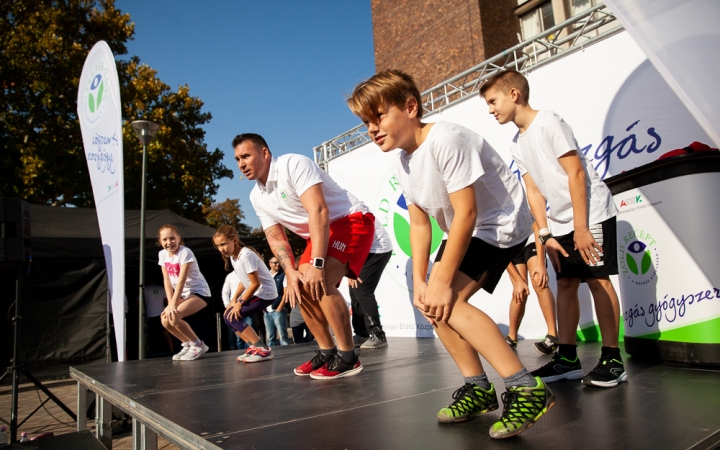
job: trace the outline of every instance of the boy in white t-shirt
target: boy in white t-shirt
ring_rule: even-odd
[[[520,183],[499,156],[481,136],[461,126],[446,122],[433,124],[421,123],[422,105],[418,89],[410,76],[396,69],[379,73],[357,86],[348,101],[349,108],[364,121],[373,140],[385,153],[400,148],[393,170],[406,198],[410,219],[410,238],[412,250],[414,304],[433,325],[437,334],[459,368],[466,383],[453,394],[453,403],[438,412],[439,422],[459,422],[498,408],[497,393],[487,377],[478,354],[482,355],[503,378],[508,392],[503,395],[504,409],[501,418],[490,427],[492,438],[506,438],[522,432],[534,424],[555,402],[555,397],[542,380],[531,375],[506,343],[499,329],[489,316],[468,302],[469,298],[481,288],[491,293],[511,260],[523,248],[532,228],[532,218]],[[440,227],[448,236],[439,248],[430,276],[426,282],[432,232],[430,217],[434,217]]]
[[[618,273],[616,250],[616,209],[610,192],[579,148],[571,128],[561,117],[550,111],[532,109],[529,104],[529,87],[526,77],[515,71],[502,71],[490,78],[482,87],[480,93],[488,104],[490,113],[502,124],[513,122],[519,129],[511,145],[511,151],[525,181],[530,207],[540,228],[539,239],[544,245],[557,273],[558,351],[550,363],[532,373],[548,382],[569,379],[582,379],[582,383],[589,386],[613,387],[627,380],[618,345],[619,320],[620,312],[618,298],[609,276]],[[578,292],[580,282],[587,282],[593,297],[603,343],[600,360],[597,366],[584,377],[576,349],[576,334],[580,314]]]

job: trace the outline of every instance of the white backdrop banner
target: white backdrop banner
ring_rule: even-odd
[[[100,41],[91,50],[85,62],[79,82],[77,105],[85,152],[93,190],[106,264],[119,362],[125,360],[124,297],[125,273],[124,222],[124,195],[122,125],[119,83],[115,61],[111,50],[105,41]]]
[[[601,176],[605,178],[653,161],[666,152],[687,146],[694,141],[710,144],[711,140],[629,35],[623,32],[529,73],[531,105],[537,109],[549,109],[558,113],[572,126],[579,144]],[[394,336],[433,336],[431,326],[411,307],[411,276],[407,210],[399,188],[390,171],[390,161],[394,154],[384,154],[371,142],[329,162],[328,171],[336,181],[366,203],[385,226],[394,240],[395,251],[376,291],[383,325],[388,334]],[[426,118],[429,122],[448,121],[460,124],[481,134],[498,152],[513,171],[517,169],[509,153],[509,143],[517,130],[513,124],[502,126],[489,114],[484,100],[476,95],[447,109]],[[503,333],[507,331],[509,305],[513,286],[505,275],[492,296],[481,290],[470,301],[490,315],[499,325]],[[520,334],[526,338],[540,338],[548,331],[532,288]],[[598,330],[587,286],[583,285],[580,292],[581,307],[580,336],[589,340],[597,337]],[[432,251],[436,250],[442,235],[436,228],[433,238]],[[551,286],[555,286],[554,273],[550,267]],[[612,277],[616,290],[620,293],[617,277]]]
[[[717,107],[720,102],[720,90],[716,89],[717,75],[720,71],[720,60],[717,56],[717,50],[720,46],[720,28],[717,23],[720,18],[720,2],[714,0],[606,0],[608,7],[612,9],[616,16],[685,105],[712,138],[716,146],[720,146],[720,112]]]

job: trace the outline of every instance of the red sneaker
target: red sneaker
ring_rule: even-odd
[[[316,350],[316,354],[311,360],[306,362],[294,369],[294,373],[299,376],[307,376],[311,375],[311,372],[318,369],[322,367],[329,361],[332,359],[332,354],[324,355],[320,350]]]
[[[313,379],[334,379],[336,378],[354,376],[363,370],[363,367],[359,360],[357,354],[355,355],[354,362],[349,364],[344,362],[338,354],[333,354],[332,358],[329,362],[318,369],[311,372],[309,376]]]

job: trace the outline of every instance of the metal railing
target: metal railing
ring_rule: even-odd
[[[466,71],[461,73],[422,93],[421,97],[426,116],[443,110],[477,93],[484,82],[497,72],[503,70],[513,69],[525,74],[537,68],[582,49],[587,46],[618,33],[624,29],[612,12],[602,3],[553,27],[530,39],[516,45]],[[346,132],[313,148],[315,162],[326,170],[329,161],[353,150],[371,141],[364,123]]]

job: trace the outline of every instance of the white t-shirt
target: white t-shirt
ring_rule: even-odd
[[[307,157],[296,154],[286,154],[272,159],[266,184],[261,184],[258,180],[250,195],[250,200],[264,230],[276,224],[281,224],[291,231],[305,239],[310,239],[309,222],[308,215],[299,198],[311,187],[322,182],[323,193],[329,212],[330,223],[356,212],[368,212],[368,208],[353,195],[336,184],[328,174]]]
[[[170,256],[169,252],[164,249],[159,252],[159,265],[164,266],[169,276],[173,288],[176,288],[179,279],[180,267],[185,264],[190,264],[190,269],[181,294],[181,298],[186,298],[191,294],[196,294],[208,297],[212,296],[208,285],[200,270],[193,252],[188,248],[184,246],[180,246],[178,251],[174,256]]]
[[[533,220],[528,207],[524,191],[516,177],[492,147],[478,134],[457,124],[446,122],[439,122],[432,126],[424,142],[412,153],[401,151],[393,167],[393,172],[402,189],[408,204],[414,204],[433,217],[444,232],[448,233],[454,216],[454,212],[448,195],[470,185],[474,186],[478,215],[472,235],[496,247],[507,248],[525,242],[532,230]]]
[[[375,233],[372,245],[369,253],[379,254],[389,252],[393,250],[391,239],[388,233],[385,228],[376,217],[375,220]]]
[[[522,175],[528,172],[550,206],[547,215],[551,232],[558,237],[574,231],[573,211],[568,182],[568,176],[557,159],[571,151],[576,151],[585,170],[586,190],[589,206],[589,225],[598,224],[618,214],[618,212],[608,188],[580,150],[571,128],[560,116],[551,111],[540,110],[524,134],[516,133],[511,146],[511,152]]]
[[[166,294],[164,289],[162,286],[154,285],[147,285],[144,289],[144,299],[146,310],[146,314],[148,318],[160,316],[165,308],[164,301]]]
[[[244,246],[238,255],[237,260],[231,257],[230,260],[236,274],[247,290],[250,286],[250,280],[247,274],[256,272],[259,279],[260,285],[253,295],[265,300],[273,300],[277,298],[278,294],[274,279],[269,270],[257,254]]]
[[[223,287],[222,292],[222,299],[223,303],[226,308],[230,305],[230,301],[238,286],[240,282],[238,275],[234,271],[229,273],[226,277]]]

